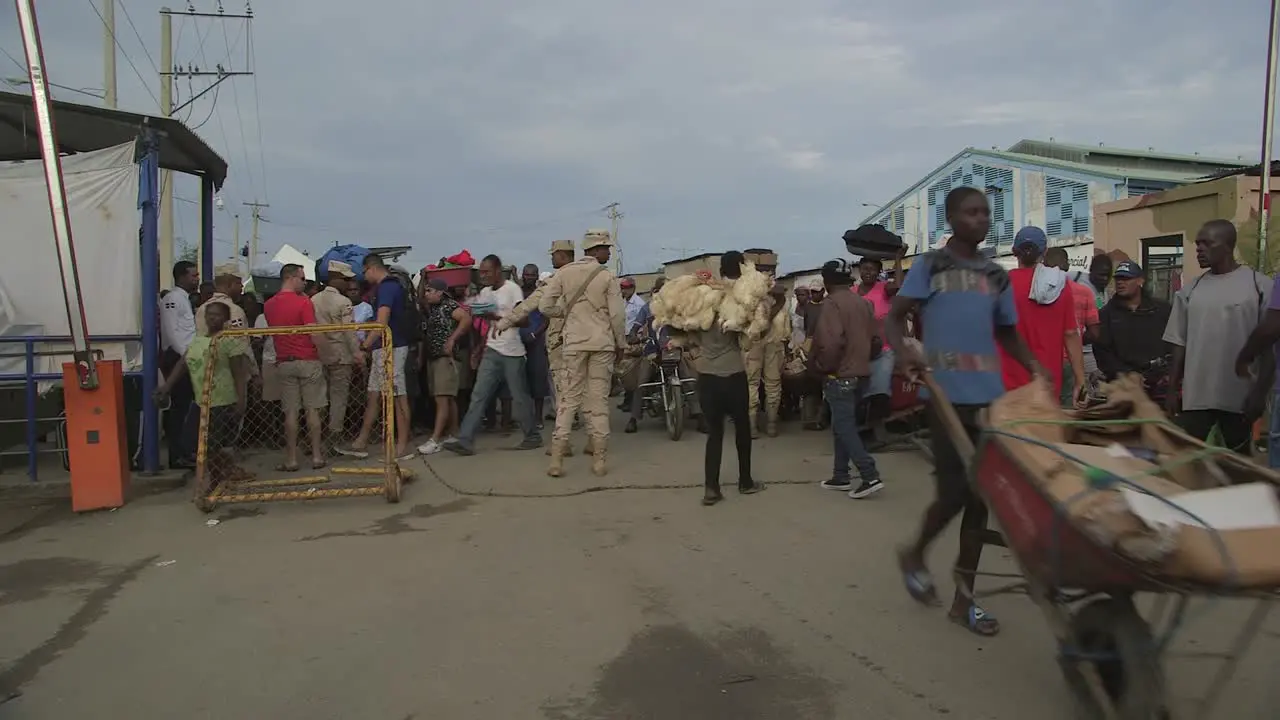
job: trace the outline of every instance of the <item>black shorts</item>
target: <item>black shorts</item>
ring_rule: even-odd
[[[965,461],[955,447],[941,419],[930,404],[928,412],[931,447],[934,458],[937,500],[957,511],[966,506],[973,497]],[[977,446],[980,434],[979,414],[988,406],[982,405],[954,405],[955,409],[971,440]]]
[[[211,452],[225,448],[234,447],[240,433],[241,417],[234,405],[212,407],[210,410],[207,440],[207,451]]]

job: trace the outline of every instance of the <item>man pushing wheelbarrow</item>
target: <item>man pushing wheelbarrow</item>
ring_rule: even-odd
[[[957,585],[948,615],[951,620],[979,636],[995,636],[1001,626],[974,601],[973,580],[980,559],[988,515],[986,507],[970,488],[968,467],[979,432],[979,413],[1004,393],[999,346],[1032,374],[1036,382],[1045,382],[1046,375],[1016,331],[1017,319],[1014,300],[1006,270],[977,251],[990,229],[990,207],[983,191],[968,186],[952,190],[945,199],[946,218],[954,234],[943,248],[926,253],[914,263],[894,301],[885,326],[889,344],[897,350],[898,369],[916,382],[935,383],[948,398],[970,441],[967,448],[956,446],[935,402],[929,408],[929,426],[935,466],[936,496],[924,515],[918,537],[898,550],[898,561],[907,590],[916,601],[932,606],[941,605],[937,588],[924,560],[927,549],[956,517],[962,515],[959,555],[955,565]],[[907,340],[906,318],[914,312],[923,328],[923,344]]]

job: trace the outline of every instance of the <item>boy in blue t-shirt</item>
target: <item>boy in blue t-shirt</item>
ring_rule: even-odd
[[[1004,393],[998,345],[1040,379],[1046,376],[1016,331],[1017,317],[1007,271],[977,251],[990,229],[990,208],[984,192],[971,186],[952,189],[945,199],[946,216],[953,233],[944,248],[926,253],[911,268],[894,301],[886,326],[889,343],[895,349],[899,366],[910,377],[928,369],[957,412],[971,438],[977,441],[980,411]],[[923,558],[927,549],[956,516],[963,513],[959,556],[956,563],[957,579],[965,588],[957,587],[948,617],[973,633],[986,636],[997,634],[1000,625],[972,600],[973,578],[979,564],[988,509],[970,489],[965,457],[961,457],[935,410],[930,407],[930,430],[936,480],[936,498],[927,510],[917,540],[899,550],[899,563],[909,594],[918,601],[931,605],[939,604],[936,588]],[[923,347],[904,342],[906,317],[914,312],[923,330]]]

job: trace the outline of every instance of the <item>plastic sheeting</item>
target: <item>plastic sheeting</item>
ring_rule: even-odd
[[[90,336],[141,334],[140,212],[138,208],[139,174],[133,142],[98,151],[65,156],[62,165],[81,285]],[[68,320],[62,292],[57,251],[53,237],[46,184],[40,161],[0,164],[0,215],[4,220],[0,235],[0,285],[0,336],[69,336]],[[23,343],[0,342],[0,373],[24,373]],[[108,359],[124,359],[131,369],[141,364],[140,343],[93,345]],[[69,355],[50,355],[36,358],[37,372],[58,373]],[[70,348],[69,343],[37,345],[39,353]]]

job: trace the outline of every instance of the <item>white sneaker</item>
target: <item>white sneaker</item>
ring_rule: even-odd
[[[418,453],[422,455],[429,455],[438,453],[443,450],[442,446],[433,439],[429,439],[426,443],[418,447]]]

